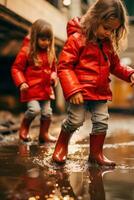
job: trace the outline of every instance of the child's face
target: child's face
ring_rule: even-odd
[[[110,19],[105,22],[103,22],[99,25],[97,30],[96,33],[96,37],[100,39],[110,38],[112,33],[117,29],[118,29],[120,25],[120,21],[119,20],[115,18],[116,19]]]
[[[51,42],[50,39],[44,38],[38,38],[38,42],[37,40],[39,48],[45,50],[49,47]]]

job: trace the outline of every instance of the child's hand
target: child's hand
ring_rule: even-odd
[[[20,91],[26,91],[29,87],[30,86],[26,83],[22,83],[20,86]]]
[[[56,87],[58,83],[58,80],[57,75],[54,71],[51,75],[51,82],[50,80],[51,86]]]
[[[84,102],[82,93],[80,92],[77,93],[72,96],[71,95],[69,102],[70,100],[70,103],[76,104],[80,104]]]
[[[131,82],[131,86],[133,86],[134,84],[134,72],[130,77]]]
[[[54,78],[56,79],[51,79],[51,81],[50,82],[52,87],[56,87],[58,83],[58,78]]]

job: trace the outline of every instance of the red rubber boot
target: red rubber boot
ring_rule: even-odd
[[[103,153],[103,146],[106,134],[105,132],[103,133],[99,133],[90,135],[90,150],[89,161],[90,163],[94,163],[95,165],[95,163],[101,166],[110,166],[112,167],[116,165],[115,162],[111,161],[104,156]]]
[[[27,142],[31,141],[31,138],[29,136],[29,130],[31,123],[33,119],[29,119],[24,117],[23,121],[22,121],[19,133],[19,137],[22,141]]]
[[[40,126],[39,141],[40,143],[51,142],[56,142],[56,138],[54,136],[50,135],[48,131],[51,123],[51,118],[49,117],[44,118],[46,117],[42,117],[41,119]]]
[[[53,154],[52,159],[56,162],[60,164],[65,163],[67,157],[68,151],[68,147],[69,141],[71,137],[72,134],[68,132],[64,132],[66,131],[61,130],[56,146]]]

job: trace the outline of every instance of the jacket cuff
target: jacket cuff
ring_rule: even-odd
[[[66,99],[67,99],[74,94],[78,92],[82,91],[82,86],[79,82],[77,77],[73,70],[64,70],[60,72],[59,73],[59,77],[61,85],[62,86],[64,95]]]

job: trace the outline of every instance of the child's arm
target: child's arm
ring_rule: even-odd
[[[18,87],[19,86],[23,83],[26,83],[26,78],[25,80],[24,72],[27,62],[27,53],[28,49],[27,45],[25,46],[23,46],[17,56],[15,60],[11,69],[11,74],[16,86]]]
[[[79,92],[82,92],[82,87],[78,80],[77,76],[75,73],[75,66],[78,61],[79,61],[80,45],[78,44],[78,40],[77,35],[75,38],[74,35],[71,35],[68,39],[64,46],[64,47],[60,55],[58,67],[58,73],[59,79],[61,83],[63,90],[65,98],[68,99],[73,95]]]
[[[120,63],[119,56],[118,58],[117,54],[113,53],[111,57],[111,63],[110,70],[112,74],[121,79],[125,81],[130,82],[131,80],[130,78],[131,76],[134,72],[134,70],[130,67],[124,65]]]
[[[134,86],[134,72],[130,77],[131,83],[132,83],[131,86]]]
[[[57,86],[58,82],[57,71],[55,59],[52,64],[51,71],[52,71],[51,74],[51,85],[55,87]]]

